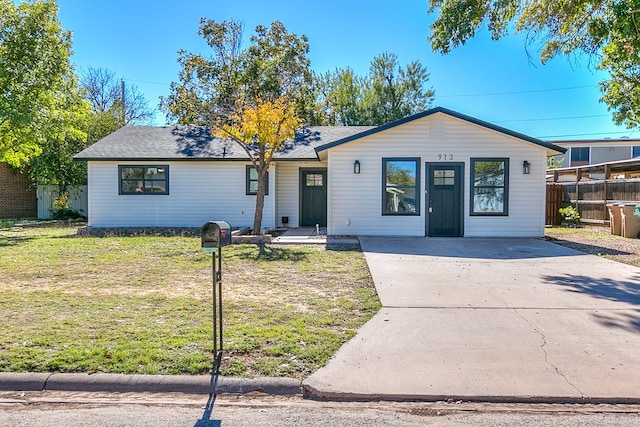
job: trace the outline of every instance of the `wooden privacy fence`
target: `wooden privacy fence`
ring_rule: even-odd
[[[605,225],[609,223],[609,215],[607,204],[612,203],[640,203],[640,179],[621,179],[593,180],[580,182],[552,183],[547,183],[546,210],[546,225],[560,225],[561,217],[557,212],[561,207],[572,205],[576,207],[581,216],[581,222]]]
[[[563,208],[564,189],[562,184],[547,184],[546,203],[546,216],[545,225],[560,225],[562,219],[558,209]]]

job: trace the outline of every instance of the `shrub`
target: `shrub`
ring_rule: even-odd
[[[53,208],[51,212],[53,219],[60,220],[74,219],[83,218],[83,215],[79,212],[75,210],[69,208],[69,194],[66,192],[58,196],[52,203]]]
[[[580,221],[580,214],[576,208],[570,205],[566,207],[558,209],[560,214],[561,214],[563,218],[569,225],[569,226],[574,227],[578,225]]]

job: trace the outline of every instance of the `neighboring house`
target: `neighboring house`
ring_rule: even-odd
[[[263,221],[264,228],[312,226],[326,226],[329,235],[422,236],[543,236],[545,221],[545,173],[547,156],[564,153],[562,148],[444,108],[435,108],[379,127],[311,127],[302,129],[293,140],[288,141],[270,169]],[[204,127],[125,127],[108,136],[75,156],[76,160],[88,160],[88,221],[90,227],[197,227],[209,220],[225,220],[234,227],[251,226],[255,207],[255,172],[243,150],[232,141],[211,137]]]
[[[36,218],[37,214],[37,203],[36,188],[29,178],[27,169],[20,171],[16,171],[5,164],[0,163],[0,219]]]
[[[548,141],[553,144],[567,149],[566,154],[554,156],[562,168],[604,163],[640,157],[640,139],[632,139],[628,138],[614,139],[607,139],[575,140]]]

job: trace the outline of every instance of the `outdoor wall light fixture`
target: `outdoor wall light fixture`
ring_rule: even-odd
[[[360,174],[360,162],[359,160],[355,160],[354,165],[354,174]]]
[[[523,174],[530,174],[530,168],[531,166],[529,162],[525,160],[523,163]]]

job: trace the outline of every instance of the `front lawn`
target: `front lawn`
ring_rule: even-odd
[[[0,231],[0,320],[0,371],[65,372],[105,372],[135,374],[207,374],[212,363],[211,310],[211,255],[201,252],[199,238],[143,236],[131,237],[77,237],[73,226]],[[340,346],[353,336],[358,328],[373,316],[380,306],[362,253],[358,251],[334,251],[315,246],[267,246],[262,254],[255,245],[233,245],[223,249],[224,345],[223,375],[304,377],[322,366]]]

